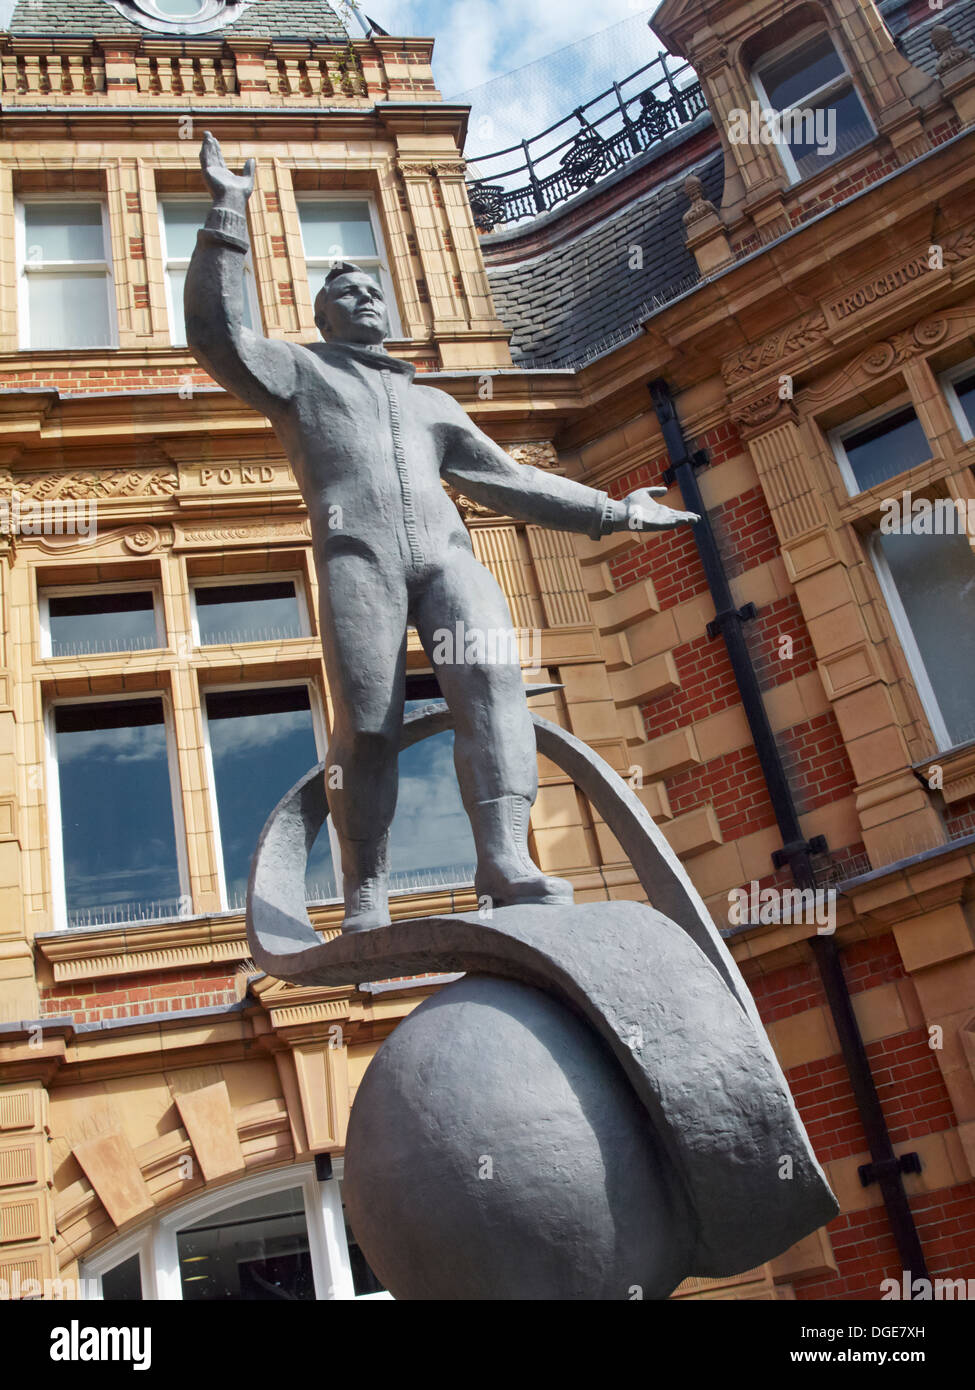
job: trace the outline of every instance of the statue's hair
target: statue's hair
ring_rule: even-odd
[[[324,307],[329,295],[332,283],[339,277],[350,274],[366,274],[358,264],[343,260],[334,263],[326,276],[322,286],[318,293],[314,302],[314,316],[315,322],[324,336]]]

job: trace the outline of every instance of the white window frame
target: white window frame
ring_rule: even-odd
[[[848,66],[844,55],[827,27],[821,24],[813,24],[805,28],[797,35],[762,56],[751,71],[751,78],[763,110],[775,110],[767,93],[762,75],[763,70],[792,53],[820,34],[825,34],[830,42],[843,70],[839,76],[803,95],[802,100],[784,109],[780,114],[796,109],[816,109],[816,104],[835,93],[839,88],[850,85],[856,94],[872,134],[876,136],[876,129],[861,92]],[[780,141],[775,146],[791,185],[806,181],[814,175],[801,173],[786,141]]]
[[[216,858],[218,883],[221,904],[224,911],[241,911],[230,907],[224,868],[217,790],[206,698],[209,694],[234,693],[303,687],[308,691],[318,763],[323,762],[327,755],[328,740],[320,693],[314,680],[310,676],[285,680],[199,684],[200,696],[200,709],[203,727],[203,747],[213,830],[213,847]],[[326,821],[336,878],[337,893],[341,893],[342,881],[340,851],[331,816]]]
[[[21,350],[40,352],[71,352],[103,350],[118,347],[118,316],[112,255],[111,225],[107,200],[103,194],[82,194],[69,192],[64,194],[48,193],[18,197],[15,201],[15,242],[17,270],[19,344]],[[103,277],[108,307],[109,341],[104,344],[77,345],[67,344],[44,348],[33,347],[31,343],[29,292],[29,274],[42,275],[46,272],[65,273],[70,272]],[[43,203],[66,205],[73,203],[100,205],[105,259],[101,261],[69,261],[29,262],[27,258],[25,211],[27,207]]]
[[[864,489],[860,486],[846,452],[843,438],[909,406],[913,410],[930,449],[931,444],[915,402],[909,393],[902,393],[892,400],[848,420],[828,431],[827,438],[850,497],[859,497],[879,486],[890,483],[928,462],[935,457],[933,449],[926,459],[907,468],[870,488]]]
[[[177,1233],[208,1216],[215,1216],[240,1202],[295,1188],[302,1190],[317,1301],[359,1301],[392,1300],[389,1292],[355,1295],[342,1209],[340,1182],[344,1174],[344,1159],[332,1156],[332,1178],[319,1182],[314,1163],[306,1163],[251,1176],[202,1194],[183,1203],[140,1230],[116,1242],[84,1261],[81,1278],[96,1281],[95,1299],[103,1299],[101,1277],[138,1252],[144,1301],[183,1301],[178,1254]]]
[[[296,191],[295,195],[306,275],[309,266],[319,269],[331,266],[334,257],[309,257],[306,250],[301,215],[301,204],[315,202],[361,202],[367,207],[377,254],[371,257],[347,258],[367,269],[374,269],[378,271],[389,322],[390,338],[401,339],[403,335],[394,280],[389,267],[389,256],[375,199],[367,191],[353,190]]]
[[[186,832],[175,733],[175,718],[170,693],[164,690],[137,692],[121,691],[104,695],[84,697],[58,697],[48,702],[44,712],[45,740],[45,766],[48,789],[48,831],[50,840],[54,929],[58,931],[82,930],[69,928],[64,863],[63,828],[54,712],[59,707],[153,700],[162,701],[173,818],[180,898],[190,901],[190,882]],[[127,923],[106,923],[93,930],[125,930]]]
[[[284,641],[306,639],[312,636],[311,626],[303,573],[299,570],[278,571],[257,573],[252,571],[241,575],[208,575],[189,579],[193,644],[196,649],[206,652],[217,651],[223,647],[256,646],[263,642],[272,642],[277,645]],[[293,582],[301,630],[297,638],[258,638],[230,644],[202,643],[196,601],[197,588],[256,585],[273,582]]]
[[[69,585],[44,587],[39,592],[39,612],[41,639],[41,654],[43,658],[55,660],[72,660],[129,655],[166,649],[168,645],[163,611],[161,585],[157,580],[140,581],[132,580],[93,585]],[[53,656],[50,623],[49,602],[51,598],[116,594],[128,592],[151,592],[158,646],[151,648],[135,648],[84,654],[84,656]]]
[[[975,433],[965,414],[955,388],[955,382],[964,377],[975,374],[975,356],[960,363],[941,374],[938,379],[963,441],[968,442],[975,439]]]
[[[172,347],[187,348],[186,342],[177,343],[174,338],[174,313],[173,290],[170,274],[171,269],[186,270],[190,263],[190,257],[169,256],[164,205],[172,203],[197,203],[205,200],[196,195],[157,193],[157,207],[170,340]],[[248,236],[249,245],[244,258],[244,294],[249,307],[255,332],[264,332],[250,240]]]
[[[953,746],[952,741],[907,614],[879,542],[879,531],[871,534],[867,547],[888,610],[931,730],[935,738],[938,752],[945,752]]]

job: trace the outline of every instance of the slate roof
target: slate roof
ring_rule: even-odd
[[[975,0],[959,0],[941,11],[935,11],[930,18],[899,35],[897,42],[902,53],[910,62],[931,75],[935,73],[938,56],[931,43],[930,34],[933,27],[939,24],[948,26],[957,43],[975,53]]]
[[[574,239],[525,262],[487,268],[499,318],[512,332],[511,349],[514,362],[537,367],[576,364],[635,327],[656,296],[663,300],[692,287],[700,278],[693,255],[687,250],[682,218],[689,205],[682,186],[687,175],[695,172],[703,181],[705,197],[719,206],[723,190],[724,154],[717,150]],[[630,269],[633,247],[641,248],[642,268]]]
[[[21,35],[151,35],[153,31],[127,20],[106,0],[18,0],[6,32]],[[203,39],[237,35],[266,38],[308,38],[344,41],[348,33],[327,0],[254,0],[236,22],[193,37]]]

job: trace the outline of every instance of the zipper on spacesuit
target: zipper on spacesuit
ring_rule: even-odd
[[[415,567],[423,567],[424,555],[419,539],[411,480],[409,475],[402,433],[398,395],[389,368],[382,368],[381,373],[389,405],[394,458],[400,485],[404,524],[412,562]]]

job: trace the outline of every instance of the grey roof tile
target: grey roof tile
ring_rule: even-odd
[[[342,41],[348,36],[334,8],[324,0],[252,0],[236,22],[193,37],[202,38],[236,36],[309,38]],[[154,32],[123,17],[116,8],[105,0],[17,0],[7,31],[19,35],[91,35],[150,34]]]
[[[487,268],[499,316],[512,331],[511,349],[514,360],[539,366],[576,361],[609,337],[636,323],[642,306],[655,295],[663,294],[676,284],[697,278],[696,263],[686,247],[682,217],[688,205],[681,186],[688,170],[619,211],[609,222],[583,232],[571,241],[526,262]],[[723,156],[716,151],[696,167],[708,198],[719,203],[723,186]],[[640,270],[629,269],[630,247],[640,245],[645,263]]]

